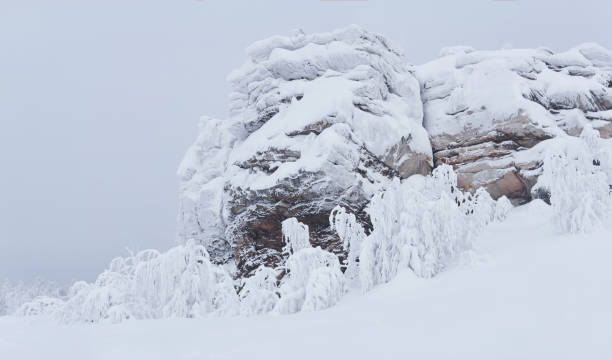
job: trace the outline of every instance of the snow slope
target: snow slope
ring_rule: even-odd
[[[353,294],[343,298],[337,306],[324,311],[299,313],[294,315],[195,319],[169,319],[150,321],[130,321],[115,325],[63,325],[41,318],[0,317],[0,359],[233,359],[246,356],[250,359],[311,359],[315,358],[398,359],[414,355],[421,359],[612,359],[612,274],[609,270],[609,255],[612,251],[612,224],[588,235],[560,235],[553,226],[551,208],[537,200],[514,210],[505,222],[490,225],[477,241],[477,250],[463,262],[431,279],[417,279],[412,272],[404,271],[389,284],[379,286],[365,295]]]

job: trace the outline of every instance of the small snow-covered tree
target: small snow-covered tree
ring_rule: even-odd
[[[282,222],[282,229],[283,239],[285,242],[285,246],[283,249],[283,253],[289,255],[294,253],[302,249],[311,247],[309,240],[309,231],[308,226],[304,224],[299,222],[296,218],[288,218]]]
[[[342,206],[336,206],[332,211],[329,218],[331,230],[336,232],[342,242],[344,250],[348,253],[347,254],[345,275],[348,281],[352,281],[358,278],[358,261],[361,245],[366,236],[364,229],[358,222],[354,214],[348,213]]]
[[[66,322],[120,322],[125,320],[167,317],[201,317],[209,315],[233,315],[239,313],[239,300],[234,288],[232,279],[222,267],[212,264],[204,247],[189,240],[185,245],[177,246],[163,253],[153,250],[146,250],[125,258],[117,258],[112,261],[107,270],[100,274],[94,283],[78,282],[71,287],[65,303],[57,309],[56,316]],[[30,304],[30,308],[38,305]]]
[[[267,313],[273,310],[279,299],[277,284],[277,271],[268,267],[260,266],[251,277],[244,279],[244,284],[240,292],[240,314],[248,316],[257,315]]]
[[[400,267],[409,267],[420,277],[430,277],[438,273],[444,266],[448,258],[460,251],[469,248],[465,215],[457,204],[455,197],[460,195],[456,187],[456,176],[450,167],[442,166],[435,169],[432,176],[424,179],[420,177],[411,177],[401,184],[398,180],[384,192],[374,196],[367,210],[372,220],[374,230],[364,242],[360,258],[360,276],[363,290],[368,290],[376,284],[387,282],[393,278]]]
[[[484,226],[497,217],[503,218],[509,210],[506,198],[496,203],[484,189],[478,189],[475,194],[463,193],[457,188],[457,176],[449,165],[441,165],[434,170],[431,176],[413,176],[403,181],[396,180],[384,191],[375,195],[366,209],[372,222],[373,230],[367,237],[353,220],[337,208],[329,220],[341,239],[355,239],[360,245],[358,271],[362,290],[367,291],[376,285],[390,281],[401,268],[410,268],[418,277],[432,277],[442,270],[459,255],[472,248],[472,239],[477,236]],[[349,259],[356,259],[355,255],[349,255]]]
[[[280,288],[280,299],[274,311],[281,314],[288,314],[301,311],[306,303],[309,310],[319,310],[335,304],[344,293],[344,279],[340,267],[339,260],[337,256],[320,248],[307,248],[298,251],[289,257],[285,266],[288,272],[282,281]],[[327,282],[318,286],[312,281],[320,281]]]
[[[30,283],[26,283],[22,281],[16,282],[12,282],[6,279],[0,284],[0,316],[12,314],[19,311],[22,306],[38,298],[56,298],[60,300],[64,298],[65,294],[65,289],[59,286],[55,283],[41,278],[36,278]],[[34,304],[34,307],[39,306]]]
[[[605,145],[599,137],[598,132],[586,125],[580,138],[567,137],[560,139],[552,144],[545,158],[543,174],[538,181],[537,187],[548,189],[553,210],[553,219],[558,228],[566,232],[575,233],[591,231],[602,223],[610,214],[611,205],[610,188],[610,180],[605,170],[609,167],[606,157]]]
[[[339,267],[333,266],[320,267],[312,271],[306,286],[306,294],[302,308],[302,311],[316,311],[328,308],[336,304],[344,294],[344,277]]]
[[[509,199],[505,196],[501,196],[496,202],[495,209],[495,213],[494,217],[496,221],[501,222],[505,220],[510,212],[512,210],[513,206]]]
[[[64,305],[64,301],[60,299],[54,297],[46,296],[38,296],[32,300],[21,305],[17,310],[15,314],[19,316],[31,316],[48,315],[52,316],[56,314]]]
[[[494,220],[495,220],[496,201],[492,199],[490,195],[484,188],[480,187],[476,191],[473,198],[473,214],[470,218],[477,222],[476,226],[482,227]]]
[[[280,314],[289,314],[304,310],[319,310],[334,305],[344,293],[344,278],[340,268],[340,263],[337,256],[318,247],[312,248],[308,239],[303,236],[308,233],[308,226],[291,219],[283,221],[283,236],[288,242],[288,246],[293,252],[286,262],[285,267],[287,273],[282,280],[280,288],[280,298],[273,311]]]

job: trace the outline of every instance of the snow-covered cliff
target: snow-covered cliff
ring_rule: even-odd
[[[459,176],[459,184],[465,189],[476,189],[483,186],[496,198],[502,195],[524,202],[531,200],[530,190],[540,172],[542,158],[537,154],[516,156],[517,153],[530,148],[544,140],[564,134],[579,135],[586,123],[598,129],[604,139],[612,135],[612,52],[594,44],[585,44],[565,52],[556,54],[547,49],[521,50],[477,51],[464,47],[443,49],[440,58],[418,67],[416,74],[421,84],[425,117],[424,124],[430,136],[436,164],[445,163],[453,165]]]
[[[233,88],[230,105],[232,117],[225,121],[205,118],[202,123],[199,138],[189,151],[179,170],[182,180],[181,212],[179,217],[183,239],[195,238],[207,244],[214,259],[221,262],[234,257],[241,275],[248,274],[261,264],[278,265],[282,260],[281,251],[283,246],[280,223],[286,218],[295,217],[310,227],[313,243],[342,256],[343,251],[327,220],[332,209],[340,203],[356,215],[365,223],[369,222],[363,210],[372,196],[394,177],[405,178],[414,174],[427,174],[432,168],[432,152],[427,133],[422,126],[422,108],[419,85],[404,57],[383,38],[355,26],[327,34],[306,35],[298,31],[292,37],[275,37],[253,44],[248,50],[249,60],[229,77]]]
[[[474,192],[482,186],[496,199],[504,195],[516,203],[525,203],[535,196],[547,198],[548,194],[532,191],[540,175],[549,139],[578,135],[586,125],[598,130],[602,138],[612,137],[612,52],[593,44],[585,44],[558,55],[547,49],[482,51],[461,47],[443,49],[439,58],[417,67],[410,65],[401,53],[382,37],[353,26],[333,33],[307,35],[299,30],[289,37],[277,36],[256,43],[247,49],[248,61],[228,77],[233,89],[230,98],[231,118],[222,120],[203,117],[198,138],[185,157],[179,170],[182,182],[179,221],[180,235],[183,240],[195,239],[206,246],[214,263],[235,264],[235,277],[247,276],[262,264],[273,267],[283,263],[281,225],[283,220],[294,217],[309,226],[312,243],[339,256],[342,260],[348,255],[327,220],[333,208],[340,205],[356,216],[368,233],[372,224],[365,209],[374,194],[389,187],[394,178],[404,179],[414,174],[427,174],[442,163],[452,165],[457,173],[459,188]]]

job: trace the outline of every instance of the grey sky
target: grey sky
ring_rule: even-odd
[[[442,46],[467,44],[481,49],[495,49],[510,44],[514,47],[544,46],[560,51],[590,40],[612,49],[611,2],[607,1],[543,1],[533,0],[503,1],[405,1],[350,1],[126,0],[0,0],[0,277],[29,280],[37,275],[62,282],[72,279],[92,280],[114,256],[126,254],[125,249],[167,248],[175,242],[177,194],[176,168],[183,154],[195,136],[199,115],[226,116],[228,88],[224,77],[245,60],[244,48],[255,40],[301,28],[308,32],[328,31],[354,23],[386,36],[402,49],[414,64],[434,58]]]

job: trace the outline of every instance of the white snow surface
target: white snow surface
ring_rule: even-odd
[[[461,263],[434,278],[421,280],[408,270],[402,271],[392,282],[380,286],[365,295],[354,293],[345,297],[334,307],[324,311],[299,313],[294,315],[192,319],[168,319],[149,321],[132,321],[119,324],[79,324],[65,325],[40,317],[0,317],[0,359],[130,359],[233,359],[241,357],[252,359],[311,359],[315,358],[390,359],[417,357],[421,359],[467,358],[472,359],[612,359],[612,312],[609,307],[612,302],[612,278],[608,258],[612,250],[612,223],[592,233],[577,235],[559,234],[552,221],[553,209],[539,200],[512,210],[506,221],[489,226],[476,242],[476,250]]]

